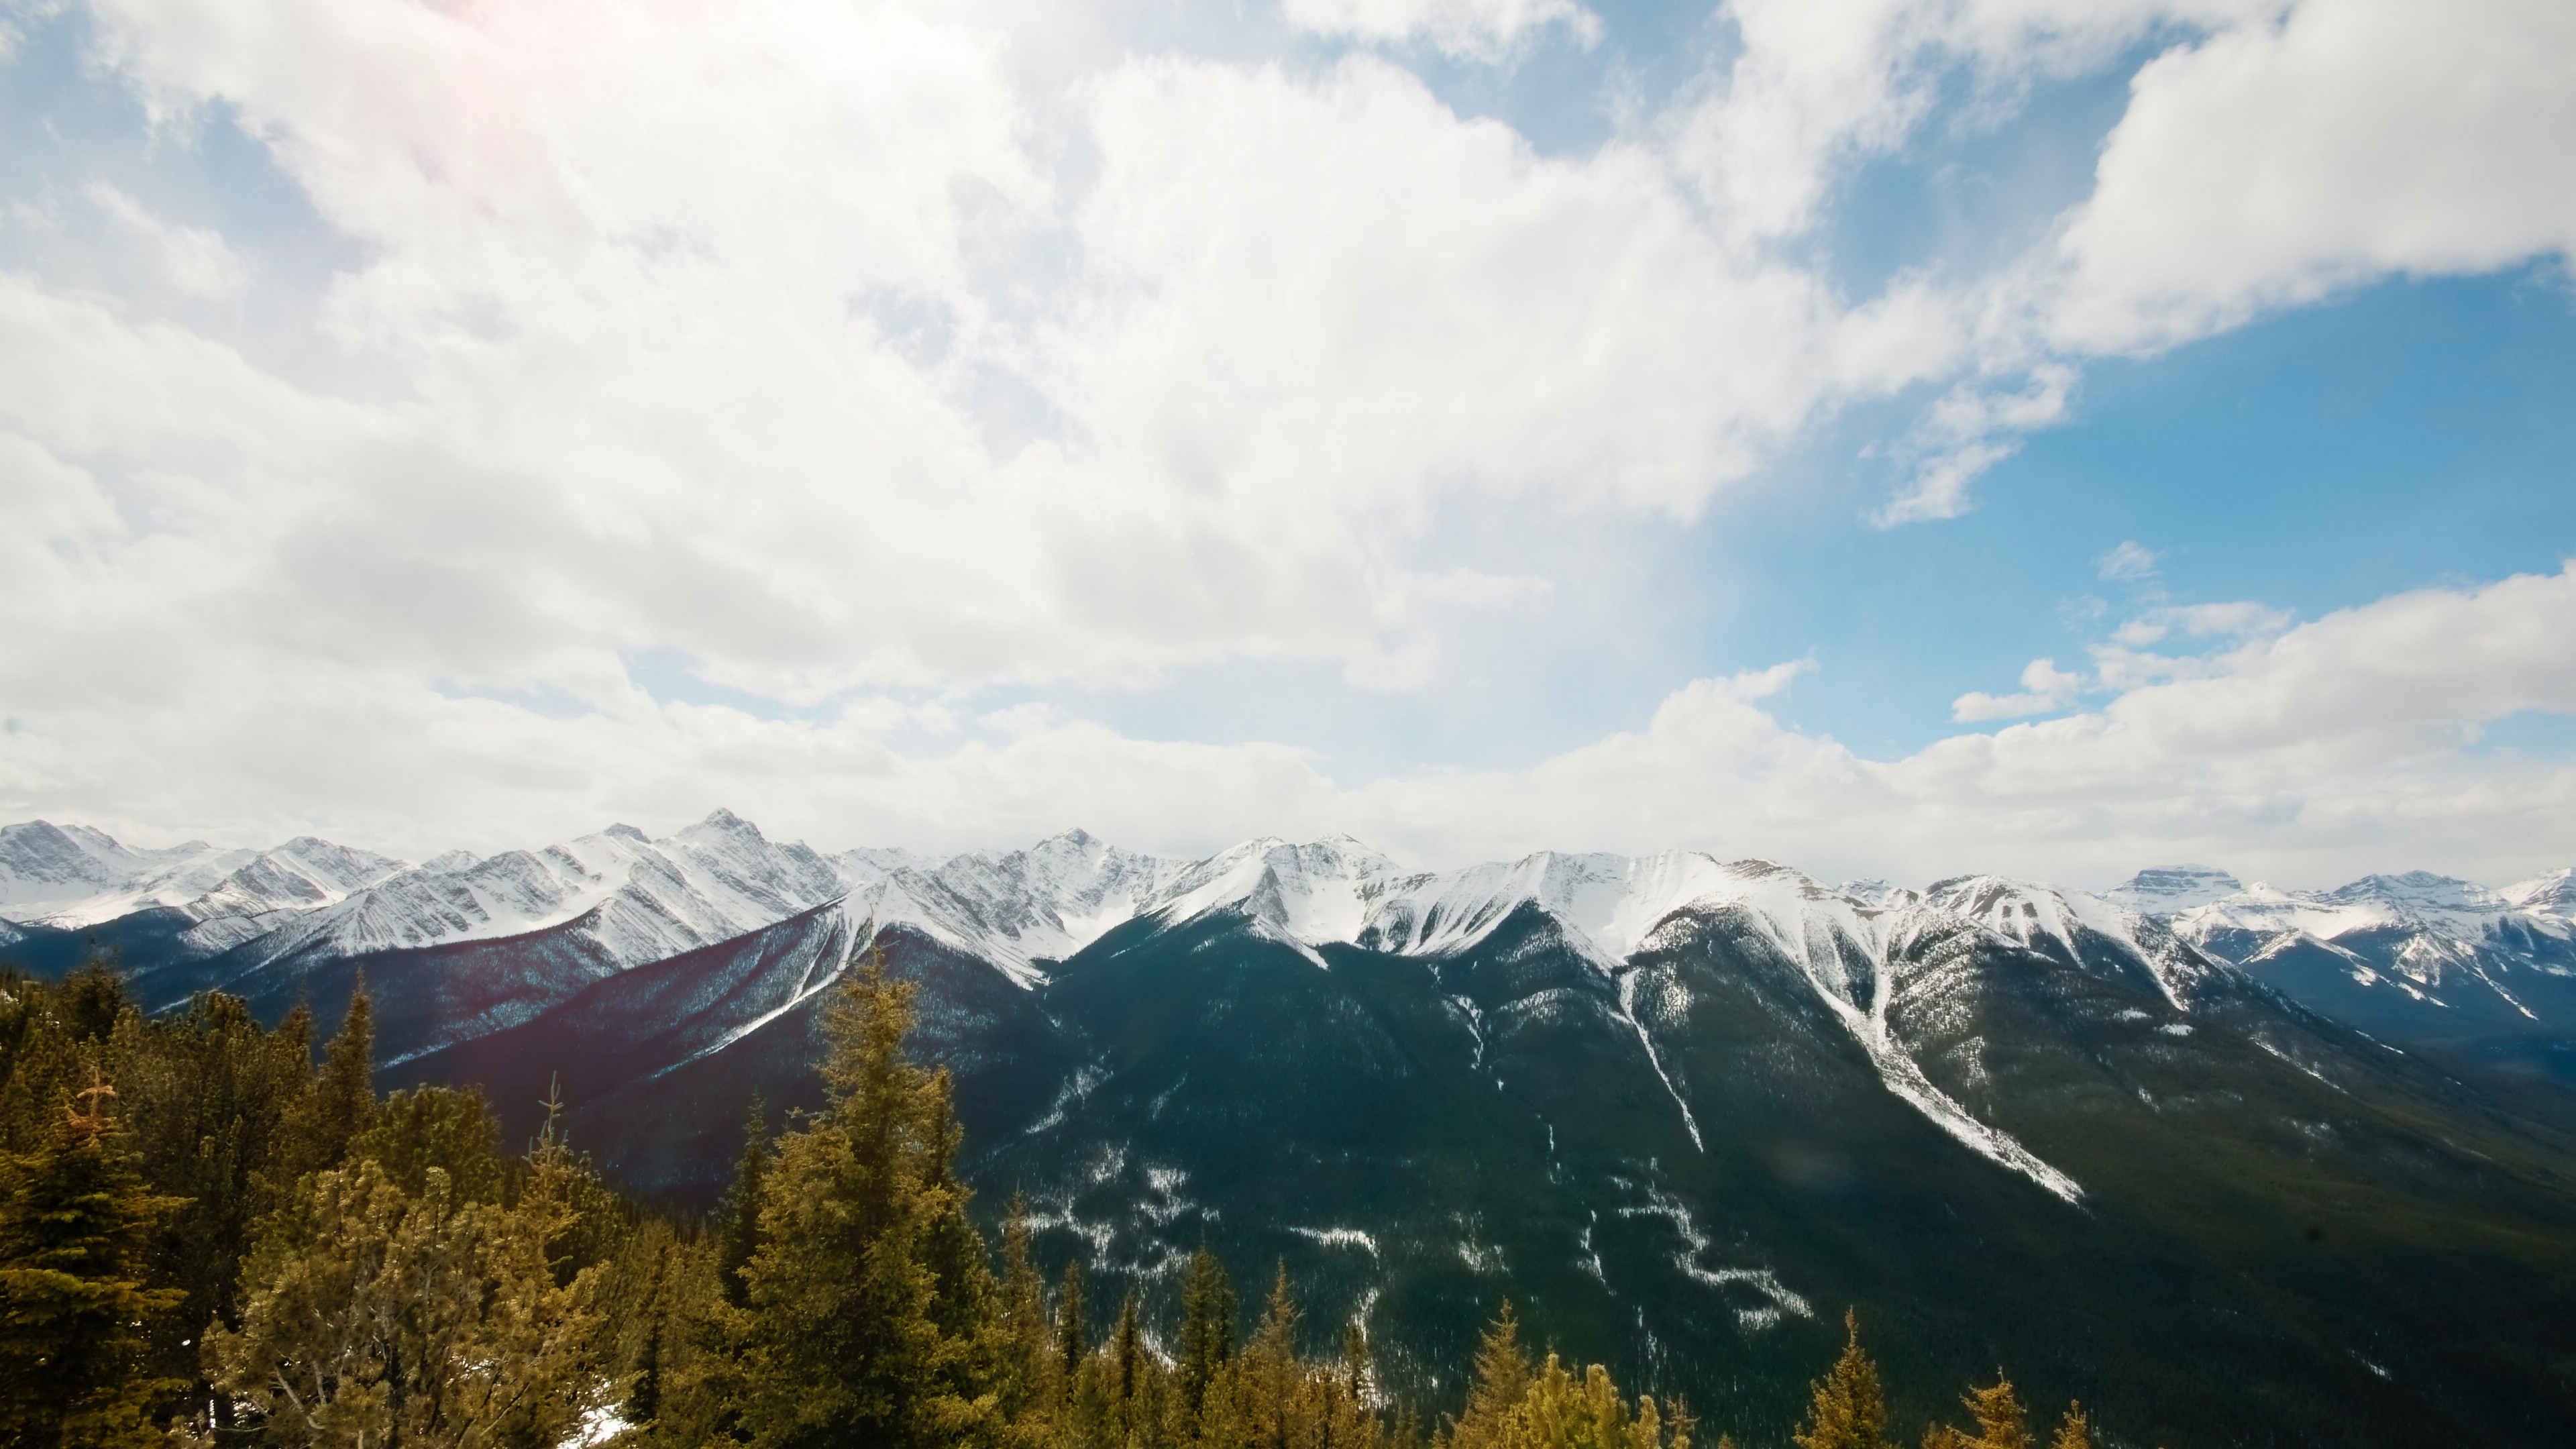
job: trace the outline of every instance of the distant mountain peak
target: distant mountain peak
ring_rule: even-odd
[[[639,828],[622,822],[612,824],[600,833],[609,837],[625,839],[641,844],[651,844],[650,837]],[[710,816],[708,823],[714,823],[714,819]]]
[[[2471,883],[2419,869],[2398,874],[2371,874],[2329,893],[2330,900],[2385,900],[2409,906],[2444,908],[2471,908],[2481,904],[2485,892]]]
[[[2247,888],[2227,870],[2205,865],[2178,864],[2152,867],[2139,871],[2127,880],[2103,893],[2105,897],[2122,905],[2149,914],[2169,913],[2208,903],[2240,893]]]

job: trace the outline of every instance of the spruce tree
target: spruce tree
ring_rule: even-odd
[[[1792,1437],[1800,1449],[1884,1449],[1886,1417],[1884,1394],[1877,1368],[1858,1344],[1856,1312],[1846,1311],[1847,1346],[1827,1376],[1812,1383],[1809,1416]]]
[[[997,1386],[1001,1411],[1007,1417],[1017,1419],[1035,1403],[1046,1380],[1047,1334],[1043,1283],[1031,1257],[1028,1211],[1025,1195],[1015,1192],[1006,1211],[1003,1234],[1004,1275],[1001,1291],[1001,1335],[1003,1339]]]
[[[634,1382],[622,1415],[630,1424],[653,1424],[662,1413],[666,1349],[671,1315],[670,1302],[673,1292],[673,1244],[666,1229],[653,1233],[647,1260],[628,1265],[629,1271],[644,1279],[640,1292],[630,1292],[626,1306],[636,1319],[637,1348],[633,1358]]]
[[[324,1061],[309,1105],[299,1171],[314,1171],[339,1167],[346,1160],[350,1144],[373,1125],[377,1106],[372,1083],[372,1009],[362,974],[357,980],[341,1027],[326,1047]]]
[[[1982,1388],[1972,1387],[1962,1400],[1977,1424],[1977,1437],[1966,1441],[1977,1449],[2033,1449],[2026,1411],[2020,1404],[2010,1381],[1999,1371],[1996,1384]]]
[[[1519,1342],[1517,1317],[1513,1305],[1506,1299],[1480,1341],[1465,1413],[1449,1426],[1448,1442],[1457,1449],[1489,1449],[1510,1443],[1511,1424],[1528,1392],[1533,1372],[1528,1353]]]
[[[84,962],[64,977],[56,994],[59,1016],[75,1043],[105,1042],[129,1005],[117,953],[97,948],[94,942]]]
[[[961,1389],[971,1383],[979,1394],[998,1380],[1002,1350],[1000,1291],[992,1273],[989,1246],[966,1212],[971,1193],[955,1174],[955,1160],[963,1144],[963,1132],[954,1119],[949,1073],[942,1067],[934,1070],[926,1087],[923,1167],[925,1195],[937,1205],[927,1219],[919,1257],[933,1278],[932,1318],[941,1335],[967,1348],[949,1372]]]
[[[1069,1394],[1088,1351],[1082,1263],[1078,1257],[1068,1260],[1058,1293],[1054,1341],[1055,1371],[1062,1392]]]
[[[155,1436],[148,1415],[151,1402],[181,1385],[146,1376],[147,1326],[182,1303],[183,1291],[144,1287],[144,1258],[152,1223],[178,1203],[150,1194],[118,1139],[118,1121],[105,1109],[114,1089],[94,1077],[39,1150],[0,1159],[0,1442],[29,1449],[70,1449],[145,1442]]]
[[[1232,1355],[1236,1328],[1237,1305],[1230,1280],[1216,1258],[1203,1244],[1193,1256],[1184,1285],[1178,1366],[1180,1404],[1189,1430],[1193,1433],[1210,1388]]]
[[[2089,1422],[2079,1403],[2070,1401],[2051,1443],[2051,1449],[2092,1449],[2092,1440],[2089,1430]]]
[[[1371,1354],[1365,1329],[1360,1319],[1356,1316],[1345,1324],[1342,1346],[1342,1390],[1355,1403],[1367,1403],[1373,1394]]]
[[[292,1019],[276,1033],[264,1032],[240,997],[201,992],[179,1013],[148,1020],[131,1008],[120,1017],[105,1050],[118,1091],[118,1137],[155,1192],[184,1200],[157,1221],[146,1278],[187,1294],[155,1339],[152,1376],[192,1383],[162,1408],[228,1417],[229,1404],[204,1389],[196,1338],[210,1320],[236,1324],[240,1310],[239,1271],[263,1220],[283,1204],[294,1180],[283,1168],[289,1128],[311,1091],[310,1042]]]
[[[1111,1346],[1112,1383],[1123,1430],[1132,1422],[1132,1409],[1139,1390],[1145,1362],[1136,1296],[1132,1289],[1125,1296]]]
[[[932,1159],[956,1147],[947,1112],[948,1079],[911,1063],[902,1045],[913,1018],[911,986],[892,979],[873,947],[846,972],[841,998],[824,1018],[831,1049],[822,1069],[828,1104],[820,1117],[782,1137],[763,1197],[760,1247],[745,1271],[750,1287],[744,1420],[756,1443],[781,1449],[862,1444],[900,1449],[988,1438],[997,1428],[984,1324],[964,1333],[947,1324],[936,1247],[965,1209],[948,1163]]]
[[[1419,1406],[1409,1399],[1398,1406],[1391,1438],[1391,1449],[1424,1449],[1429,1439]],[[1731,1445],[1721,1449],[1732,1449]]]
[[[769,1141],[766,1106],[763,1096],[755,1090],[743,1128],[743,1145],[734,1176],[718,1212],[719,1280],[727,1301],[738,1307],[748,1301],[748,1282],[742,1275],[759,1251],[761,1213],[769,1160]]]
[[[1254,1435],[1253,1443],[1266,1449],[1283,1449],[1295,1442],[1299,1425],[1304,1372],[1296,1351],[1301,1314],[1282,1258],[1276,1265],[1273,1285],[1264,1314],[1244,1352],[1241,1367],[1241,1384],[1253,1407],[1250,1422]]]

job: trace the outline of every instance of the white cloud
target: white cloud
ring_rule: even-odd
[[[401,846],[514,843],[624,814],[680,819],[719,799],[817,838],[986,843],[1078,821],[1152,845],[1350,823],[1431,853],[1489,853],[1531,844],[1716,844],[1816,862],[1879,830],[1891,870],[2127,843],[2178,856],[2229,819],[2286,853],[2332,851],[2415,810],[2462,859],[2564,838],[2498,804],[2492,845],[2462,844],[2498,764],[2277,701],[2301,726],[2280,743],[2175,753],[2156,701],[2203,689],[2226,718],[2343,628],[2206,605],[2138,614],[2092,661],[2106,706],[1873,763],[1762,712],[1779,670],[1677,690],[1649,725],[1515,774],[1406,777],[1343,789],[1292,748],[1145,742],[1038,712],[971,722],[992,685],[1122,688],[1222,660],[1321,662],[1372,689],[1425,685],[1461,612],[1530,611],[1573,590],[1533,566],[1575,519],[1694,519],[1837,407],[1918,387],[1938,398],[1899,449],[1910,479],[1879,522],[1954,517],[2023,433],[2066,418],[2085,358],[2167,342],[2382,273],[2488,268],[2568,246],[2563,7],[2462,4],[2425,40],[2413,12],[2361,2],[1739,1],[1725,68],[1592,151],[1548,156],[1374,53],[1312,73],[1128,51],[1060,92],[1033,90],[1004,33],[891,4],[772,0],[705,9],[573,0],[456,9],[385,0],[97,0],[102,59],[171,123],[214,105],[237,117],[361,260],[328,282],[320,340],[394,381],[370,402],[300,389],[132,299],[0,276],[0,467],[19,585],[0,599],[0,691],[31,725],[0,747],[0,794],[29,808],[232,834],[317,826]],[[1905,272],[1876,296],[1850,297],[1806,250],[1857,163],[1898,153],[1961,78],[1993,118],[2037,79],[2085,74],[2179,25],[2184,37],[2142,74],[2088,199],[2002,276]],[[1341,33],[1495,47],[1592,33],[1571,4],[1331,9]],[[92,208],[149,245],[177,291],[257,299],[271,265],[100,187]],[[655,703],[620,662],[648,650],[686,656],[706,679],[833,716],[824,722]],[[2076,696],[2055,665],[1983,709]],[[582,713],[551,720],[504,701],[542,686]],[[2558,580],[2429,599],[2541,598]],[[2173,637],[2227,642],[2219,655],[2150,655]],[[2416,709],[2423,680],[2349,708]],[[2545,772],[2495,798],[2564,800]],[[2378,668],[2354,653],[2311,686]]]
[[[2157,577],[2161,554],[2134,541],[2124,541],[2095,561],[2098,577],[2108,581],[2133,582]]]
[[[2125,646],[2144,646],[2157,644],[2176,632],[2200,639],[2236,639],[2277,634],[2294,623],[2294,615],[2287,611],[2248,600],[2202,604],[2158,606],[2124,622],[2114,633],[2115,643]]]
[[[154,216],[128,194],[105,182],[93,182],[84,189],[89,201],[145,248],[167,284],[188,297],[219,300],[240,293],[246,281],[246,267],[218,232],[209,229],[173,224]]]
[[[2055,423],[2066,415],[2078,374],[2063,364],[2043,363],[2030,368],[2020,391],[1998,388],[1985,378],[1961,383],[1933,405],[1916,425],[1902,453],[1920,458],[1904,491],[1870,516],[1870,523],[1883,528],[1959,516],[1969,510],[1968,488],[1977,476],[2019,450],[2021,434]]]
[[[816,844],[897,843],[931,849],[1013,844],[1075,824],[1141,847],[1198,852],[1259,833],[1317,835],[1343,828],[1426,865],[1511,856],[1535,848],[1647,850],[1683,846],[1783,860],[1817,873],[1921,878],[1985,868],[2077,884],[2106,883],[2145,861],[2218,855],[2276,881],[2328,883],[2368,870],[2421,866],[2493,881],[2576,858],[2576,768],[2562,759],[2463,750],[2467,728],[2528,710],[2576,714],[2576,569],[2462,590],[2427,590],[2336,613],[2206,660],[2196,677],[2131,681],[2098,710],[1947,739],[1885,761],[1782,724],[1764,703],[1807,667],[1803,661],[1675,690],[1645,724],[1513,771],[1424,771],[1354,784],[1335,782],[1310,753],[1276,744],[1213,745],[1139,740],[1044,709],[1017,709],[969,726],[963,738],[903,745],[904,711],[854,706],[825,721],[759,720],[730,709],[655,703],[621,680],[595,691],[592,713],[559,720],[500,701],[440,697],[396,671],[359,666],[329,679],[261,666],[278,646],[255,635],[171,654],[165,688],[190,697],[190,709],[135,707],[148,688],[112,699],[6,681],[25,730],[0,737],[0,817],[37,812],[263,842],[305,829],[410,852],[532,843],[619,819],[667,829],[720,802]],[[2060,688],[2064,675],[2035,666],[2026,683]]]
[[[2059,245],[2067,274],[2046,326],[2056,344],[2085,352],[2158,347],[2240,323],[2261,309],[2313,301],[2331,290],[2388,275],[2476,273],[2576,248],[2576,78],[2576,9],[2554,0],[2462,0],[2432,7],[2407,0],[2303,0],[2281,20],[2236,24],[2162,54],[2135,77],[2131,104],[2103,150],[2094,194],[2068,217]]]
[[[2136,73],[2127,110],[2104,144],[2090,195],[2064,213],[2048,242],[1985,282],[1976,351],[1984,374],[2073,367],[2092,357],[2153,352],[2391,276],[2467,275],[2576,253],[2576,151],[2560,139],[2576,131],[2576,10],[2549,0],[2472,0],[2432,7],[2401,0],[2297,0],[2287,3],[2102,6],[2089,18],[2018,6],[1899,7],[1918,27],[1889,23],[1863,52],[1881,73],[1902,77],[1924,43],[1921,16],[1969,17],[1966,48],[1987,71],[2028,75],[2098,59],[2100,43],[2144,39],[2158,23],[2199,29]],[[2062,420],[2063,409],[2004,418],[1932,455],[1881,516],[1888,523],[1952,517],[1970,506],[1965,485],[2015,446],[2015,435]],[[1872,83],[1833,101],[1865,119],[1825,129],[1835,147],[1882,150],[1913,127],[1904,83]],[[1807,224],[1827,181],[1808,156],[1799,206],[1781,208],[1784,231]]]
[[[2014,718],[2062,710],[2072,703],[2084,682],[2083,676],[2056,669],[2052,658],[2033,659],[2019,678],[2025,692],[1997,697],[1983,692],[1970,692],[1953,701],[1952,718],[1959,722],[1977,722]]]
[[[1458,117],[1405,70],[1363,57],[1313,77],[1173,58],[1134,60],[1084,82],[1069,100],[1089,151],[1070,182],[1001,61],[1002,39],[886,7],[786,0],[681,12],[576,0],[447,14],[389,0],[306,6],[226,0],[102,0],[106,54],[168,116],[213,99],[229,104],[367,260],[334,279],[321,314],[330,340],[402,379],[402,407],[289,406],[297,420],[239,443],[230,419],[154,455],[154,467],[247,507],[209,552],[244,560],[242,608],[289,615],[327,657],[407,653],[465,688],[523,687],[537,664],[600,680],[619,651],[670,647],[729,685],[809,705],[860,685],[946,690],[1025,682],[1127,687],[1220,659],[1328,661],[1368,688],[1419,688],[1437,669],[1447,620],[1540,597],[1553,580],[1482,567],[1427,535],[1439,509],[1497,499],[1496,537],[1546,539],[1566,510],[1690,518],[1841,396],[1898,388],[1938,369],[1958,338],[1919,289],[1849,306],[1809,270],[1728,252],[1652,151],[1622,142],[1577,159],[1546,159],[1501,123]],[[121,348],[112,314],[84,315],[21,360],[64,376],[99,376]],[[78,406],[126,415],[97,438],[186,429],[144,398],[106,387]],[[40,419],[29,434],[84,467],[140,466],[101,454]],[[226,379],[244,367],[219,349],[164,349]]]
[[[1835,185],[1856,162],[1897,150],[1937,109],[1943,83],[1960,75],[1986,96],[1990,118],[2008,113],[2033,80],[2088,73],[2163,25],[2213,25],[2277,13],[2281,0],[1853,0],[1833,5],[1804,0],[1728,0],[1719,13],[1734,26],[1742,47],[1722,75],[1710,77],[1697,101],[1670,118],[1677,157],[1708,197],[1722,225],[1749,242],[1799,236],[1817,224]]]
[[[1317,33],[1380,42],[1400,42],[1421,37],[1451,56],[1492,62],[1509,56],[1543,28],[1560,25],[1583,47],[1597,44],[1603,31],[1599,17],[1573,0],[1284,0],[1282,10],[1292,25]]]
[[[1989,276],[1950,278],[1946,298],[1976,341],[1958,355],[1971,374],[1910,439],[1915,466],[1876,520],[1885,525],[1941,520],[1968,510],[1972,480],[2015,450],[2019,434],[2061,422],[2072,369],[2093,356],[2155,350],[2388,276],[2478,273],[2576,249],[2576,108],[2576,10],[2552,0],[2471,0],[2436,7],[2400,0],[1735,0],[1723,8],[1743,44],[1730,64],[1665,121],[1675,162],[1709,202],[1714,226],[1742,247],[1807,239],[1830,217],[1838,186],[1863,162],[1900,151],[1937,116],[1968,126],[2009,116],[2033,82],[2095,72],[2135,45],[2180,31],[2183,37],[2135,75],[2129,108],[2105,144],[2091,191],[2029,255]],[[2015,396],[2011,378],[2038,369],[2023,396],[2060,406],[1976,415],[1986,396]],[[1962,81],[1977,97],[1962,114],[1942,104]]]

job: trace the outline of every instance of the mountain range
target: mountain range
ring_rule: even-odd
[[[2044,1396],[2082,1395],[2117,1442],[2194,1442],[2194,1431],[2271,1443],[2548,1442],[2576,1420],[2576,904],[2569,871],[2494,890],[2419,872],[2287,893],[2203,867],[2153,868],[2100,895],[1981,875],[1916,887],[1823,882],[1772,862],[1550,853],[1447,872],[1411,872],[1353,839],[1250,841],[1196,862],[1121,850],[1076,830],[1007,854],[818,853],[721,811],[660,841],[623,825],[542,850],[405,863],[304,838],[269,851],[129,850],[98,831],[36,822],[0,829],[0,952],[41,973],[111,950],[150,1010],[221,988],[273,1015],[303,997],[329,1018],[364,973],[387,1082],[482,1084],[518,1132],[559,1073],[576,1137],[631,1191],[702,1206],[721,1188],[755,1091],[776,1110],[812,1109],[822,1010],[855,951],[871,945],[919,989],[918,1049],[950,1068],[984,1205],[1025,1191],[1046,1250],[1157,1299],[1202,1241],[1251,1278],[1275,1257],[1296,1269],[1316,1322],[1358,1317],[1396,1381],[1437,1397],[1499,1297],[1518,1301],[1542,1336],[1764,1438],[1778,1438],[1849,1304],[1878,1325],[1897,1397],[2006,1365]]]

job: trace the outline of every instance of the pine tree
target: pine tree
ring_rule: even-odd
[[[50,1142],[31,1154],[10,1154],[0,1166],[0,1346],[0,1441],[27,1449],[67,1449],[144,1442],[154,1435],[147,1414],[152,1401],[180,1384],[146,1377],[147,1325],[183,1302],[183,1291],[144,1287],[144,1257],[151,1225],[178,1202],[150,1194],[118,1139],[118,1123],[105,1109],[115,1090],[96,1078],[63,1116]]]
[[[1811,1385],[1812,1401],[1808,1418],[1792,1436],[1799,1449],[1882,1449],[1885,1444],[1886,1405],[1878,1371],[1858,1342],[1856,1312],[1846,1311],[1847,1346],[1827,1376]]]
[[[423,1088],[393,1092],[370,1115],[372,1123],[347,1141],[343,1159],[375,1161],[407,1195],[420,1196],[432,1168],[445,1173],[451,1197],[460,1202],[501,1202],[509,1176],[501,1145],[500,1122],[478,1089]],[[348,1115],[333,1107],[333,1115]]]
[[[2089,1429],[2089,1422],[2079,1403],[2070,1402],[2051,1443],[2051,1449],[2092,1449],[2092,1441]]]
[[[455,1202],[443,1170],[431,1168],[422,1195],[408,1196],[369,1159],[310,1178],[297,1209],[278,1223],[253,1260],[256,1289],[239,1330],[210,1332],[206,1349],[219,1390],[248,1402],[285,1443],[441,1443],[466,1448],[563,1442],[587,1415],[616,1403],[629,1389],[596,1358],[600,1318],[590,1305],[598,1284],[591,1272],[557,1285],[546,1248],[571,1226],[559,1141],[542,1139],[519,1206]]]
[[[748,1300],[748,1284],[742,1273],[757,1255],[760,1245],[761,1208],[769,1166],[769,1140],[766,1105],[763,1096],[755,1091],[743,1128],[743,1145],[733,1180],[718,1211],[719,1256],[718,1276],[728,1302],[740,1307]]]

